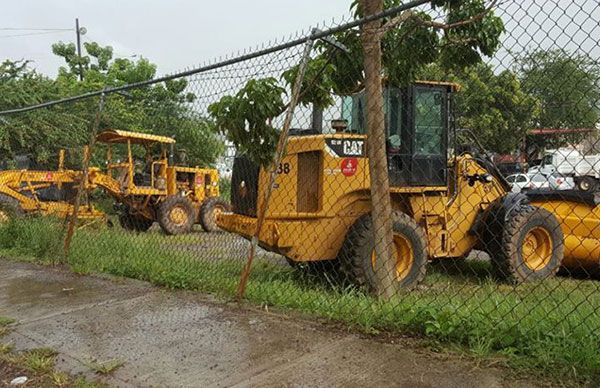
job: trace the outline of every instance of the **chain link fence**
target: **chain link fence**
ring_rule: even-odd
[[[600,93],[597,37],[600,7],[596,1],[470,1],[464,2],[418,1],[391,8],[383,14],[365,20],[359,6],[346,21],[300,33],[286,41],[277,42],[157,80],[144,60],[91,69],[78,89],[82,95],[65,99],[61,87],[71,76],[62,72],[55,81],[4,66],[0,81],[4,92],[23,87],[28,95],[0,106],[0,160],[0,255],[5,258],[67,264],[81,273],[103,272],[150,281],[163,286],[208,292],[229,298],[237,296],[259,305],[302,312],[369,330],[408,333],[462,345],[478,356],[501,355],[514,364],[593,383],[600,375],[600,302],[598,276],[600,265],[600,151],[597,143]],[[381,38],[382,83],[380,97],[365,94],[364,23],[374,21]],[[379,154],[386,179],[371,187],[369,155]],[[375,244],[387,232],[375,226],[393,229],[387,259],[377,258]],[[375,203],[391,202],[386,224],[373,219],[373,195],[383,194]],[[385,139],[367,138],[375,117],[384,117]],[[53,93],[36,95],[35,82],[53,84]]]

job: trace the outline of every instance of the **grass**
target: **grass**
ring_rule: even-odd
[[[15,319],[6,317],[0,316],[0,327],[4,327],[16,322],[16,320]]]
[[[419,289],[387,301],[378,300],[356,289],[336,286],[323,279],[300,275],[288,267],[258,259],[255,264],[245,298],[258,305],[275,306],[343,323],[366,332],[398,332],[429,338],[440,344],[456,345],[476,357],[500,357],[517,370],[559,378],[568,382],[591,382],[600,380],[600,336],[596,335],[600,327],[600,296],[598,282],[563,278],[515,286],[496,284],[489,275],[488,262],[458,263],[454,269],[434,267]],[[243,260],[232,260],[231,240],[218,241],[209,236],[164,237],[160,233],[138,234],[125,233],[118,228],[82,230],[75,235],[68,264],[78,273],[105,273],[144,280],[167,288],[197,290],[231,298],[235,293]],[[54,220],[36,218],[0,225],[0,245],[3,256],[53,265],[61,256],[61,229]],[[206,238],[214,243],[203,244],[201,238]]]
[[[75,377],[63,372],[57,371],[55,369],[56,358],[58,353],[54,350],[49,348],[38,348],[20,352],[15,352],[13,344],[0,343],[0,370],[5,373],[0,375],[0,386],[8,386],[12,379],[18,376],[28,376],[27,386],[54,387],[67,387],[96,388],[105,387],[102,383],[90,381],[83,377]],[[5,328],[16,321],[13,319],[5,317],[0,317],[0,328]],[[0,338],[7,333],[0,332]],[[112,367],[113,371],[117,367]]]
[[[106,361],[90,360],[85,363],[88,368],[92,370],[97,374],[106,375],[110,374],[120,367],[124,365],[124,361],[117,359],[111,359]]]

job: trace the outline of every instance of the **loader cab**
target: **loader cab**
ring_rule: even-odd
[[[394,187],[419,186],[447,186],[448,140],[451,126],[451,96],[458,86],[450,83],[426,82],[417,82],[407,87],[393,87],[388,85],[384,86],[384,105],[386,136],[386,147],[390,185]],[[366,104],[364,91],[343,99],[342,116],[348,123],[347,132],[366,134]]]

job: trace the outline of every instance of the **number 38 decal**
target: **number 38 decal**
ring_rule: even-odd
[[[277,169],[277,174],[289,174],[290,172],[290,164],[288,163],[280,163]]]

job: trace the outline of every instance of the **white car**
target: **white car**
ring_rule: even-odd
[[[535,166],[531,166],[527,171],[527,174],[531,174],[531,175],[540,173],[540,165],[533,165]]]
[[[537,189],[550,189],[550,183],[548,178],[541,174],[514,174],[507,177],[506,179],[512,186],[512,192],[521,192],[522,190]]]

